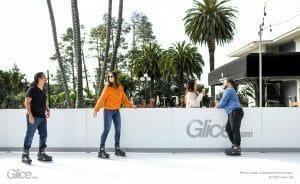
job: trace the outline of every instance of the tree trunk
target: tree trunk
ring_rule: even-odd
[[[85,76],[86,83],[88,92],[90,92],[89,84],[88,79],[88,74],[85,60],[83,50],[82,51],[82,57],[83,65]]]
[[[108,18],[106,34],[106,42],[104,58],[104,62],[102,72],[101,74],[100,87],[99,93],[101,93],[103,88],[104,88],[104,81],[105,75],[107,68],[108,58],[110,46],[111,29],[112,15],[112,0],[109,0],[108,7]]]
[[[97,78],[97,83],[96,83],[98,87],[98,89],[96,86],[95,92],[95,94],[99,94],[98,90],[99,88],[99,87],[98,85],[100,84],[101,76],[101,51],[99,45],[99,39],[97,36],[97,43],[96,47],[97,53],[98,69]]]
[[[116,62],[117,58],[117,54],[120,43],[120,39],[122,30],[122,24],[123,20],[122,16],[123,12],[123,0],[119,0],[119,10],[118,19],[117,32],[115,42],[115,46],[113,51],[112,60],[110,71],[114,71],[115,69]]]
[[[136,38],[135,40],[136,34],[136,22],[133,21],[133,37],[132,44],[133,48],[132,52],[133,50],[132,55],[132,59],[130,65],[130,75],[132,78],[133,74],[133,68],[132,66],[135,58],[136,48]]]
[[[210,68],[210,72],[214,70],[215,61],[214,57],[215,49],[215,40],[213,39],[211,40],[210,40],[207,42],[209,51],[209,60]],[[214,103],[215,100],[215,86],[211,86],[211,96]]]
[[[76,108],[82,108],[83,106],[83,89],[82,70],[82,65],[81,48],[81,44],[80,27],[79,14],[78,9],[77,0],[71,0],[72,14],[73,28],[74,48],[74,52],[75,60],[77,67],[77,84],[76,103]]]
[[[154,81],[155,80],[151,79],[150,84],[150,88],[149,92],[150,92],[149,97],[150,101],[152,97],[153,97],[154,91]]]
[[[74,60],[74,56],[72,56],[71,66],[72,68],[72,76],[73,90],[76,91],[76,84],[75,71]]]
[[[60,70],[61,70],[63,80],[65,95],[66,93],[66,101],[68,109],[70,106],[70,101],[69,90],[67,80],[65,73],[65,70],[63,64],[62,58],[60,53],[59,46],[58,42],[57,37],[56,25],[53,11],[52,7],[51,0],[47,0],[47,4],[50,18],[52,30],[54,45],[57,58]]]

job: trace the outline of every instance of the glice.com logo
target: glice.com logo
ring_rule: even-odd
[[[7,178],[12,179],[37,179],[37,177],[35,176],[33,176],[32,172],[28,171],[23,171],[19,169],[9,169],[7,173]]]
[[[223,126],[212,122],[213,121],[208,119],[203,121],[198,119],[193,119],[195,120],[190,121],[187,126],[186,128],[186,132],[189,137],[194,138],[200,137],[201,138],[205,138],[209,137],[216,138],[220,137],[220,136],[225,138],[228,137],[226,132],[225,129],[226,125]],[[250,138],[253,137],[253,132],[251,131],[247,132],[241,132],[241,136]]]

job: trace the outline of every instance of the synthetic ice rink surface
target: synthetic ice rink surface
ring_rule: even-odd
[[[253,152],[245,153],[240,157],[229,157],[221,153],[128,153],[126,158],[115,157],[112,152],[110,160],[97,159],[97,153],[62,153],[56,152],[48,154],[53,156],[54,161],[51,163],[43,163],[36,160],[36,152],[30,153],[33,160],[31,167],[20,162],[21,153],[13,152],[14,153],[0,152],[0,184],[8,184],[12,183],[25,184],[33,184],[37,183],[42,184],[64,184],[75,183],[88,184],[92,183],[103,184],[172,184],[176,183],[189,184],[209,184],[213,183],[224,184],[230,183],[248,184],[280,184],[284,183],[289,184],[300,184],[300,153],[261,153]],[[20,172],[27,172],[31,173],[34,179],[9,179],[7,175],[13,177]]]

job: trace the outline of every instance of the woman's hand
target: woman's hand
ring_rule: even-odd
[[[95,118],[97,116],[97,112],[95,111],[93,111],[93,117]]]
[[[204,97],[206,95],[206,91],[204,87],[201,92]]]
[[[137,109],[137,106],[134,104],[132,104],[132,108]]]

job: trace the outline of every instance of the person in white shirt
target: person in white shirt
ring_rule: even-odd
[[[202,92],[200,94],[196,91],[198,87],[198,85],[196,81],[194,80],[189,80],[187,84],[187,91],[185,97],[186,104],[186,108],[199,108],[202,101],[203,97],[205,94],[205,89],[202,89]]]

